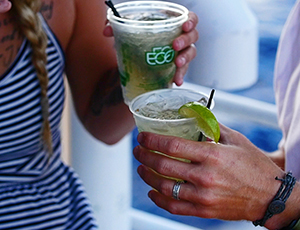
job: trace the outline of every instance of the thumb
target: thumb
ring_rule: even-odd
[[[224,125],[219,123],[220,129],[220,138],[219,143],[227,145],[238,145],[247,138],[245,137],[244,136],[244,135]]]

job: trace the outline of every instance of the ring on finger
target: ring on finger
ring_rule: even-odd
[[[172,193],[172,197],[177,200],[180,200],[179,195],[180,190],[181,188],[181,184],[185,182],[183,181],[176,181],[173,187]]]

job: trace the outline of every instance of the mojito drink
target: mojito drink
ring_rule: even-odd
[[[207,95],[187,89],[163,89],[161,90],[157,90],[143,94],[134,99],[130,105],[130,109],[134,116],[137,127],[140,132],[145,131],[165,135],[178,136],[186,139],[198,141],[200,134],[200,130],[195,118],[184,118],[178,113],[178,109],[183,105],[189,102],[199,101],[206,105],[208,99]]]
[[[153,90],[171,87],[176,68],[174,61],[177,54],[172,48],[172,44],[175,38],[179,36],[182,32],[181,26],[187,19],[188,11],[183,7],[177,4],[158,1],[135,1],[131,2],[118,4],[116,6],[122,18],[116,18],[108,13],[108,18],[110,21],[113,29],[115,40],[115,48],[117,52],[117,59],[124,99],[128,105],[132,99],[141,94]]]

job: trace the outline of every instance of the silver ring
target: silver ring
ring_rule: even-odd
[[[177,200],[181,200],[179,198],[179,194],[182,182],[183,184],[184,182],[182,181],[176,181],[176,183],[174,185],[172,192],[172,197]]]

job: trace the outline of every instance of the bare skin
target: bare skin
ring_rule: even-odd
[[[11,6],[11,2],[7,0],[0,0],[0,13],[4,13],[10,10]]]
[[[117,63],[113,45],[114,41],[111,28],[106,25],[106,8],[104,1],[94,0],[85,1],[79,0],[42,0],[43,5],[41,11],[44,17],[60,42],[66,57],[66,73],[71,90],[76,111],[79,118],[89,132],[98,139],[108,144],[113,144],[120,140],[123,136],[133,129],[134,123],[131,113],[120,96],[120,85],[117,71]],[[0,0],[0,74],[2,75],[9,67],[13,62],[22,43],[23,38],[16,35],[12,36],[15,29],[8,12],[11,7],[11,2],[7,0]],[[192,45],[198,38],[198,33],[195,29],[198,19],[196,15],[191,12],[190,18],[183,26],[184,34],[174,40],[173,47],[181,53],[176,60],[177,69],[174,81],[177,85],[181,85],[190,61],[196,56],[196,48]],[[12,38],[14,39],[5,39],[6,37]]]
[[[204,218],[214,218],[228,220],[244,220],[255,221],[263,218],[266,209],[278,190],[281,184],[275,177],[284,178],[285,172],[260,150],[249,141],[246,137],[239,133],[221,125],[221,138],[218,144],[211,142],[196,142],[175,137],[165,136],[149,133],[140,133],[138,137],[139,145],[134,150],[134,157],[143,164],[138,169],[138,173],[144,181],[155,189],[149,192],[149,197],[160,207],[174,214],[196,216]],[[266,228],[273,230],[288,226],[291,221],[300,217],[300,185],[298,181],[287,203],[285,211],[280,214],[274,216],[266,222]],[[172,199],[172,189],[175,181],[160,176],[162,175],[181,179],[188,182],[181,185],[181,189],[179,194],[180,200]],[[191,163],[180,162],[155,153],[151,150],[158,151],[174,157],[189,159]]]

